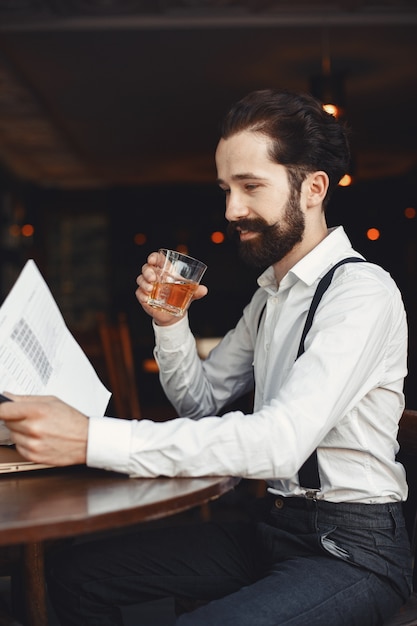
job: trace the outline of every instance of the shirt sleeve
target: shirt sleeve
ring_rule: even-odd
[[[311,452],[350,411],[354,419],[359,403],[371,402],[373,391],[381,387],[381,397],[389,399],[390,383],[395,394],[395,381],[403,379],[406,335],[402,301],[393,283],[380,278],[373,270],[360,271],[344,270],[341,278],[334,281],[320,304],[306,341],[304,353],[295,363],[281,387],[270,385],[271,391],[268,398],[258,410],[248,416],[239,411],[231,411],[219,418],[209,412],[216,403],[214,388],[224,377],[231,376],[230,389],[237,389],[240,375],[248,376],[254,337],[250,338],[248,318],[244,316],[236,328],[213,353],[207,364],[200,364],[186,320],[158,332],[156,355],[164,371],[162,380],[180,406],[188,411],[188,416],[161,423],[144,420],[120,427],[123,462],[116,466],[132,476],[179,476],[234,475],[251,478],[291,478]],[[100,449],[91,441],[88,463],[100,467],[109,466],[110,443]],[[91,423],[91,438],[97,438],[96,425]],[[233,366],[238,366],[237,373],[228,373]],[[376,414],[373,419],[380,420],[380,415]],[[355,439],[353,446],[361,444]],[[189,418],[205,416],[198,420]]]
[[[217,415],[222,408],[253,389],[254,382],[253,369],[253,355],[255,338],[253,320],[259,313],[259,309],[262,298],[261,292],[257,292],[253,302],[245,308],[243,315],[236,328],[229,332],[211,352],[207,359],[203,361],[198,357],[195,339],[190,330],[187,317],[172,326],[162,327],[154,325],[156,345],[154,355],[159,366],[161,383],[167,396],[179,415],[196,419],[209,415]]]

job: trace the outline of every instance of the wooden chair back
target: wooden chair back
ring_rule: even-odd
[[[110,322],[105,314],[99,314],[98,319],[99,334],[107,371],[113,406],[117,417],[138,419],[142,417],[139,399],[132,344],[130,332],[125,313],[119,313],[116,322]]]
[[[405,520],[410,539],[413,558],[413,586],[414,590],[411,596],[407,602],[393,618],[383,624],[386,626],[417,626],[417,557],[416,553],[417,549],[417,410],[405,409],[401,418],[399,426],[398,440],[400,445],[400,450],[398,454],[398,460],[404,465],[407,475],[407,479],[409,490],[408,498],[403,505]]]
[[[406,470],[409,493],[407,501],[404,504],[404,513],[414,557],[416,556],[417,544],[417,410],[405,409],[401,418],[399,426],[398,440],[400,445],[400,450],[398,455],[398,459],[404,466]],[[415,572],[415,579],[417,584],[417,572]]]

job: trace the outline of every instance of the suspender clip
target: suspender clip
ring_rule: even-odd
[[[316,501],[317,499],[317,495],[320,491],[320,489],[310,489],[305,491],[305,498],[307,499]]]

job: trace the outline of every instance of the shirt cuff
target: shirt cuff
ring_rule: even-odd
[[[162,326],[156,325],[153,321],[153,325],[155,336],[156,346],[159,346],[166,351],[176,350],[183,345],[185,341],[189,336],[190,332],[188,320],[188,316],[186,314],[184,317],[174,324],[167,326]]]
[[[131,437],[132,420],[128,420],[108,417],[90,417],[88,431],[87,454],[87,466],[98,468],[124,473],[129,473],[130,448]]]

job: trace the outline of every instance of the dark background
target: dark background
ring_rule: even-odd
[[[309,92],[312,78],[321,72],[324,59],[330,62],[332,74],[341,78],[345,95],[345,119],[352,131],[352,186],[338,189],[328,210],[328,225],[343,224],[355,247],[370,260],[379,263],[392,274],[402,291],[410,322],[410,372],[407,382],[407,406],[416,408],[416,326],[417,218],[407,218],[404,211],[417,205],[416,161],[417,115],[417,9],[415,1],[306,2],[230,0],[99,1],[91,0],[26,0],[0,3],[0,291],[3,300],[27,259],[33,257],[47,280],[69,326],[93,360],[97,357],[97,312],[104,311],[114,317],[120,310],[127,314],[134,344],[139,385],[143,402],[150,405],[160,393],[156,376],[143,372],[142,361],[152,355],[153,337],[149,319],[134,300],[135,280],[148,253],[157,248],[183,246],[210,266],[204,278],[210,296],[192,306],[190,317],[195,334],[204,337],[223,335],[236,321],[256,286],[256,275],[240,264],[231,241],[216,246],[209,237],[214,230],[225,231],[224,199],[215,186],[214,155],[220,120],[231,103],[253,89],[275,86]],[[371,242],[365,234],[370,226],[380,229],[380,239]],[[29,223],[34,233],[23,228]]]

